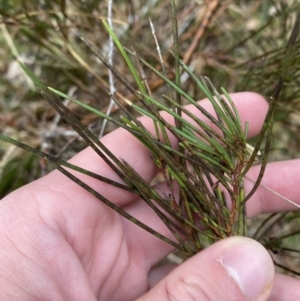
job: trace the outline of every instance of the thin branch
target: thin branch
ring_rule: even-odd
[[[211,2],[210,2],[209,6],[206,12],[203,20],[199,28],[198,29],[196,34],[192,42],[189,47],[186,51],[184,56],[183,61],[188,66],[192,56],[192,55],[196,48],[199,44],[199,40],[202,38],[209,23],[213,15],[222,1],[223,0],[215,0]]]
[[[114,54],[114,43],[113,39],[111,35],[109,35],[109,44],[108,61],[111,66],[114,66],[113,60]],[[114,76],[113,72],[109,69],[108,68],[109,80],[109,87],[110,95],[115,95],[113,94],[117,91],[116,90],[114,82]],[[108,24],[111,28],[113,31],[112,12],[112,8],[113,0],[108,0],[108,15],[107,13]],[[109,105],[106,112],[106,115],[110,115],[112,108],[116,105],[112,97],[111,96]],[[107,124],[107,119],[104,119],[103,122],[100,132],[99,137],[100,139],[103,135]]]

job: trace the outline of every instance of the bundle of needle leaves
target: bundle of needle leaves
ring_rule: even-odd
[[[87,47],[110,71],[116,80],[121,83],[126,90],[126,97],[119,92],[108,94],[121,111],[121,117],[116,119],[54,88],[46,85],[23,63],[19,61],[20,65],[48,102],[98,155],[111,167],[125,184],[121,184],[73,165],[47,153],[32,148],[0,133],[0,140],[13,144],[46,159],[69,178],[126,218],[161,239],[190,256],[198,252],[207,245],[224,238],[235,235],[247,235],[246,210],[246,202],[259,186],[266,166],[270,147],[274,112],[285,77],[293,62],[291,59],[297,51],[295,47],[299,26],[299,15],[289,43],[282,53],[282,59],[277,62],[280,66],[273,96],[270,101],[270,108],[260,135],[253,148],[247,142],[248,123],[242,124],[237,110],[225,88],[216,89],[208,77],[198,77],[180,57],[175,1],[170,1],[172,9],[173,39],[174,43],[171,55],[175,65],[172,79],[167,72],[163,61],[158,50],[161,67],[154,66],[139,56],[135,50],[130,50],[124,47],[118,37],[104,20],[103,25],[117,47],[126,65],[133,82],[124,71],[119,72],[105,57],[79,30],[75,30],[75,34]],[[151,152],[151,156],[162,178],[148,183],[125,161],[115,156],[63,103],[59,98],[66,99],[91,112],[97,116],[128,131],[146,146]],[[173,235],[172,239],[164,236],[121,209],[83,182],[72,173],[71,169],[78,171],[114,186],[134,193],[148,204],[165,224]],[[251,191],[245,196],[243,182],[247,172],[256,162],[262,143],[264,145],[261,170]],[[196,95],[201,94],[209,100],[215,113],[210,113],[197,102],[198,98],[192,96],[181,87],[180,78],[183,74],[187,76],[197,90]],[[153,94],[148,81],[149,73],[163,82],[165,92],[161,95]],[[153,121],[154,134],[144,127],[137,115],[149,117]],[[162,192],[158,188],[159,180],[168,188]],[[192,111],[186,109],[186,103],[194,107]],[[199,116],[205,116],[209,123],[203,121]],[[170,142],[176,140],[176,145]]]
[[[26,72],[35,83],[50,103],[96,152],[110,165],[126,184],[126,186],[121,185],[100,177],[100,179],[111,184],[136,193],[156,212],[173,234],[177,241],[172,241],[149,228],[114,206],[65,169],[63,165],[95,177],[99,177],[48,155],[32,149],[9,138],[1,135],[1,139],[22,147],[48,159],[60,170],[73,180],[123,215],[155,235],[191,255],[202,249],[201,235],[206,236],[211,243],[223,238],[234,235],[246,235],[245,212],[245,197],[243,187],[243,180],[246,172],[253,164],[253,150],[246,143],[248,124],[242,125],[236,108],[228,93],[222,88],[223,95],[219,94],[207,77],[199,79],[181,62],[183,68],[193,79],[198,87],[210,101],[215,111],[214,116],[204,109],[197,101],[193,99],[178,86],[156,70],[154,70],[169,86],[170,95],[161,95],[166,103],[152,97],[141,77],[136,77],[140,90],[135,90],[126,83],[131,91],[142,103],[143,107],[130,103],[131,107],[139,113],[152,119],[155,130],[155,135],[151,134],[135,116],[114,96],[115,101],[125,114],[117,121],[52,88],[46,86],[24,65],[20,63]],[[160,194],[155,185],[147,183],[128,163],[117,158],[67,109],[53,93],[67,98],[124,128],[142,142],[151,151],[153,159],[166,184],[169,189],[168,193]],[[183,98],[211,121],[214,127],[208,125],[184,107],[176,102],[174,97]],[[178,142],[177,148],[171,145],[169,137],[170,134],[177,138]],[[165,118],[166,114],[174,117],[174,122],[170,122],[170,118]],[[125,53],[130,68],[134,67]],[[142,64],[152,69],[147,63],[141,60]],[[182,117],[182,113],[189,117],[190,121]]]
[[[100,179],[111,184],[133,192],[145,201],[159,216],[174,236],[174,241],[156,232],[115,206],[65,169],[62,165],[78,170],[79,169],[45,154],[39,154],[51,160],[55,166],[73,180],[126,217],[160,238],[191,255],[204,248],[200,237],[206,237],[210,243],[234,235],[246,235],[245,210],[246,198],[243,188],[243,180],[246,173],[253,164],[258,147],[254,151],[246,144],[248,124],[242,125],[237,109],[226,90],[222,88],[220,94],[208,78],[198,78],[179,58],[175,4],[171,0],[173,11],[174,33],[175,48],[174,59],[176,61],[175,82],[169,80],[166,74],[157,70],[133,52],[125,49],[109,26],[103,21],[105,27],[114,40],[125,60],[138,88],[133,88],[120,73],[111,66],[106,60],[84,37],[79,36],[135,97],[143,104],[139,106],[127,100],[131,107],[141,115],[145,115],[153,121],[155,135],[151,134],[135,116],[128,109],[116,95],[110,95],[123,112],[123,116],[118,121],[77,101],[54,89],[46,86],[20,61],[20,65],[37,86],[48,101],[79,134],[106,162],[120,177],[126,185],[121,185],[104,178]],[[152,152],[152,157],[168,188],[168,193],[159,193],[155,185],[147,183],[128,163],[115,157],[58,99],[55,94],[74,101],[105,119],[127,130],[145,145]],[[216,114],[211,114],[180,87],[180,68],[193,80],[196,86],[209,99]],[[144,68],[148,68],[164,81],[168,88],[167,94],[158,99],[152,96],[147,80],[144,76]],[[191,104],[210,121],[213,127],[204,122],[184,107],[182,102]],[[170,134],[178,140],[176,147],[170,143]],[[3,136],[0,138],[22,147],[26,147]],[[172,116],[174,122],[170,122],[166,116]],[[88,171],[79,170],[92,176]],[[40,152],[30,149],[36,153]],[[184,118],[183,113],[188,119]]]

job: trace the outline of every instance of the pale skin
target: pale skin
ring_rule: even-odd
[[[55,171],[48,175],[17,190],[6,197],[0,203],[0,300],[7,300],[138,300],[177,300],[170,288],[174,286],[177,296],[187,296],[184,300],[248,300],[222,267],[222,252],[230,245],[235,245],[238,240],[240,244],[258,244],[247,239],[237,238],[226,239],[199,253],[171,272],[172,267],[150,270],[154,265],[172,251],[172,247],[123,218],[59,172]],[[104,137],[102,141],[116,156],[125,160],[145,179],[150,182],[157,172],[148,150],[124,129],[119,129]],[[77,176],[111,201],[159,232],[171,238],[170,234],[150,208],[133,194],[113,187],[86,176],[76,173]],[[268,166],[262,183],[300,204],[299,185],[300,175],[299,171],[300,160],[273,163]],[[232,95],[243,121],[250,121],[250,136],[258,135],[268,108],[266,101],[257,94],[246,92]],[[300,281],[287,276],[274,274],[271,260],[267,257],[266,262],[270,267],[269,284],[257,300],[283,301],[288,300],[300,300]],[[247,211],[250,217],[266,212],[275,212],[294,209],[292,205],[260,187],[248,204]],[[119,181],[118,177],[109,168],[91,149],[87,148],[70,160],[72,163],[112,179]],[[200,285],[195,292],[186,287],[188,277]],[[141,118],[142,123],[153,132],[152,123],[148,118]],[[253,167],[247,177],[255,179],[259,168]],[[245,181],[245,188],[249,193],[253,182]],[[211,110],[209,103],[203,100],[202,105]],[[225,290],[222,284],[229,282]],[[173,144],[176,144],[175,138],[171,138]],[[208,299],[210,294],[216,296]]]

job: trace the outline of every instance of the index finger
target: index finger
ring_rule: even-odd
[[[100,139],[116,157],[124,160],[132,166],[141,177],[150,182],[158,171],[152,159],[150,150],[145,146],[131,134],[123,128],[120,128]],[[249,121],[249,137],[253,136],[258,134],[264,121],[268,109],[268,105],[264,98],[256,93],[245,92],[230,94],[240,114],[242,124]],[[91,148],[87,148],[71,159],[71,163],[79,166],[118,182],[122,182],[115,173]],[[107,184],[83,175],[78,176],[103,196],[108,198],[117,205],[125,205],[133,199],[133,194],[111,186]],[[192,105],[186,106],[192,113],[212,127],[214,127],[210,120],[206,117],[196,108]],[[154,134],[153,121],[147,117],[141,117],[140,120],[148,131]],[[200,103],[208,112],[215,116],[214,110],[210,102],[204,98]],[[64,190],[65,184],[57,174],[54,182]],[[174,123],[173,117],[167,114],[163,116],[169,123]],[[175,137],[170,135],[170,142],[174,148],[177,142]]]
[[[268,163],[260,186],[258,188],[254,194],[247,203],[247,213],[249,217],[251,217],[261,213],[269,213],[300,209],[285,199],[287,199],[295,203],[300,205],[300,195],[299,191],[300,175],[299,171],[300,163],[299,158],[294,160],[289,160],[285,161]],[[244,183],[246,194],[252,189],[253,185],[259,174],[260,167],[259,165],[251,168],[248,173]]]

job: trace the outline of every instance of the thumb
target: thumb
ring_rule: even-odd
[[[233,300],[246,301],[250,300],[255,301],[263,301],[267,300],[271,292],[274,276],[274,266],[271,257],[262,245],[252,239],[241,237],[231,237],[218,242],[201,252],[191,258],[177,267],[138,300],[143,301],[149,300],[154,301],[196,300],[207,301],[229,301]]]

